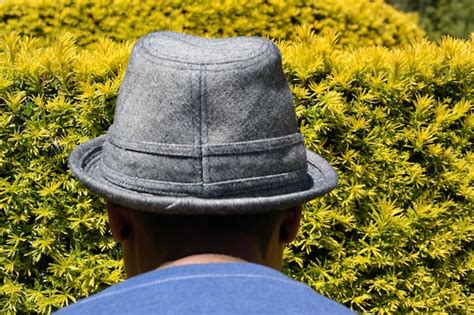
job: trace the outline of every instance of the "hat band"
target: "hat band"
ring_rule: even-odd
[[[215,183],[182,183],[140,179],[129,177],[114,171],[105,166],[102,159],[101,164],[104,177],[110,182],[118,186],[136,191],[149,193],[157,195],[182,196],[211,197],[217,196],[222,197],[232,196],[237,197],[244,194],[246,197],[257,196],[267,196],[290,193],[306,189],[312,185],[308,181],[307,172],[306,168],[287,173],[237,180]]]
[[[280,137],[240,142],[226,143],[204,144],[200,145],[194,144],[179,144],[157,143],[152,142],[138,141],[131,139],[127,139],[121,136],[117,136],[110,132],[107,135],[107,141],[115,146],[125,149],[145,153],[189,157],[198,157],[215,155],[236,154],[273,150],[290,146],[296,144],[303,143],[303,137],[301,133],[296,133]]]
[[[147,151],[140,151],[129,149],[133,145],[128,142],[126,149],[108,140],[104,141],[101,167],[104,177],[113,184],[129,189],[144,192],[161,195],[188,195],[206,197],[246,194],[282,187],[289,192],[298,190],[307,184],[307,171],[306,152],[300,133],[294,135],[269,139],[252,141],[245,143],[234,143],[197,146],[154,144],[146,147]],[[194,156],[197,152],[192,150],[199,150],[202,156]],[[161,150],[150,151],[159,147]]]

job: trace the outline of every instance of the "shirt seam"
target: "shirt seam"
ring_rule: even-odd
[[[173,281],[179,281],[192,279],[205,278],[224,278],[228,277],[243,278],[252,278],[267,279],[281,282],[299,287],[304,289],[308,289],[312,290],[311,288],[304,284],[285,279],[281,279],[273,277],[265,276],[250,274],[203,274],[199,275],[187,276],[172,277],[165,279],[157,280],[139,285],[133,287],[112,292],[105,293],[94,296],[87,298],[82,301],[78,301],[75,305],[79,305],[85,304],[98,299],[109,296],[120,294],[142,288],[155,285]]]

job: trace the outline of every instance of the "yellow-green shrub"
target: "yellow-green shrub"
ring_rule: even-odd
[[[443,38],[438,44],[424,40],[408,47],[392,49],[377,47],[362,48],[350,51],[334,49],[334,37],[318,38],[303,29],[298,43],[281,43],[285,69],[296,99],[296,109],[307,146],[327,158],[340,174],[339,186],[327,196],[310,202],[304,217],[303,231],[288,252],[289,269],[294,277],[308,283],[318,291],[358,310],[377,313],[406,313],[414,311],[429,312],[472,313],[472,289],[474,273],[474,188],[474,156],[472,149],[474,130],[474,53],[474,36],[467,41]]]
[[[294,278],[308,283],[318,291],[357,310],[377,313],[418,311],[467,313],[471,296],[474,263],[473,242],[474,232],[472,180],[474,176],[472,146],[474,118],[472,107],[474,70],[473,42],[446,38],[437,44],[425,41],[399,49],[363,48],[345,51],[335,47],[336,37],[316,37],[302,27],[295,43],[279,42],[283,55],[284,67],[295,97],[296,109],[307,146],[328,159],[341,176],[338,189],[306,205],[301,229],[297,239],[286,251],[284,271]],[[67,168],[67,157],[74,147],[105,132],[112,121],[116,97],[131,47],[131,43],[121,44],[102,39],[87,50],[78,47],[67,34],[61,36],[48,48],[39,48],[38,41],[9,34],[0,44],[0,298],[1,313],[47,312],[97,291],[124,278],[118,249],[108,232],[104,202],[79,183]]]
[[[305,23],[312,25],[316,32],[324,34],[336,31],[340,33],[340,44],[358,46],[376,44],[392,46],[406,43],[425,35],[417,26],[416,16],[398,11],[381,0],[356,0],[352,1],[338,0],[311,1],[299,0],[238,0],[216,1],[168,0],[162,1],[140,0],[6,0],[0,3],[0,29],[6,32],[14,31],[47,39],[57,30],[66,30],[75,34],[80,45],[88,45],[104,34],[115,40],[134,40],[151,31],[167,29],[198,35],[215,36],[229,36],[246,35],[267,36],[280,39],[294,39],[294,26]]]
[[[123,275],[119,249],[109,236],[106,224],[107,216],[103,209],[104,204],[75,181],[67,169],[66,158],[74,146],[102,132],[109,125],[117,91],[130,48],[129,44],[114,45],[107,41],[99,41],[94,51],[80,51],[69,36],[62,36],[51,47],[39,49],[37,40],[22,39],[12,33],[0,43],[0,238],[0,313],[48,312],[76,298],[90,294],[122,279]]]

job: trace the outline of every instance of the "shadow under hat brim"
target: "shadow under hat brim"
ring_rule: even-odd
[[[75,176],[88,188],[99,195],[117,204],[134,209],[158,213],[179,214],[240,214],[271,211],[294,207],[324,194],[336,188],[338,180],[338,175],[325,159],[310,150],[306,149],[308,168],[307,176],[308,182],[307,188],[300,191],[284,194],[257,197],[219,198],[202,198],[190,196],[182,197],[164,196],[126,189],[107,180],[103,175],[100,165],[102,153],[102,147],[107,135],[103,135],[86,142],[76,147],[70,155],[68,161],[69,167]]]

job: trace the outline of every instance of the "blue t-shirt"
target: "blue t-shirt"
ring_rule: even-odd
[[[283,273],[269,267],[249,262],[194,264],[168,267],[163,269],[155,270],[130,278],[58,311],[56,314],[191,314],[354,314],[351,310],[340,304],[317,293],[305,284],[291,279]]]

